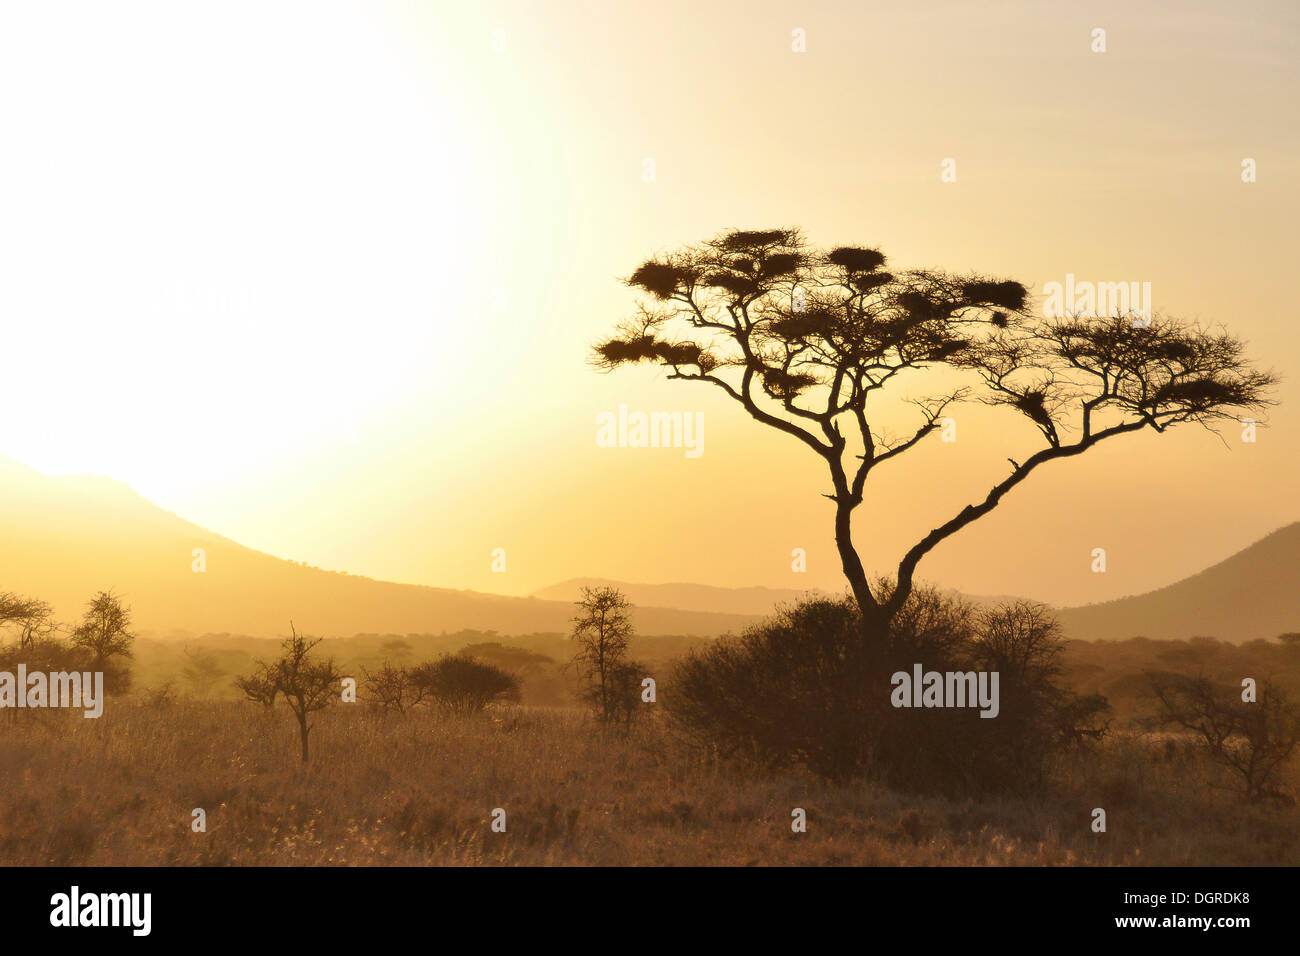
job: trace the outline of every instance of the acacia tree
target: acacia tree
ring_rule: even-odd
[[[1266,681],[1259,684],[1257,701],[1243,702],[1240,687],[1217,685],[1207,678],[1148,671],[1151,688],[1161,708],[1154,722],[1160,725],[1179,727],[1196,735],[1212,760],[1241,776],[1243,796],[1255,802],[1266,797],[1286,797],[1275,785],[1283,767],[1300,744],[1300,708],[1293,704],[1282,689]]]
[[[454,655],[445,655],[434,661],[426,662],[409,669],[408,678],[414,694],[422,698],[427,698],[445,714],[464,716],[479,713],[492,703],[516,701],[521,699],[521,681],[519,677],[493,664],[478,660],[462,652]]]
[[[888,624],[911,594],[917,565],[935,546],[994,509],[1011,489],[1048,461],[1073,457],[1117,435],[1193,422],[1207,426],[1264,408],[1273,375],[1250,367],[1241,342],[1227,334],[1160,317],[1070,315],[1042,320],[1030,314],[1027,289],[1019,282],[930,270],[885,271],[886,257],[876,249],[844,246],[826,251],[809,246],[797,229],[729,232],[642,263],[625,281],[643,293],[635,315],[594,348],[593,364],[605,372],[628,363],[650,362],[667,370],[669,379],[707,383],[738,403],[756,421],[787,434],[825,461],[829,472],[835,541],[843,570],[869,630]],[[1010,462],[1010,472],[974,501],[932,529],[900,557],[892,584],[871,585],[854,543],[851,522],[874,469],[903,455],[939,428],[947,409],[966,399],[1001,406],[1030,422],[1040,438],[1037,449]],[[945,368],[959,372],[964,382],[913,402],[919,417],[901,436],[891,437],[873,414],[871,400],[910,372]]]
[[[88,603],[81,622],[73,628],[70,639],[72,645],[88,653],[92,670],[103,671],[109,692],[125,691],[129,687],[131,676],[125,661],[133,657],[132,646],[135,637],[131,630],[131,610],[111,591],[100,591]]]
[[[297,633],[291,624],[291,636],[282,642],[282,656],[264,672],[269,676],[275,691],[285,698],[297,721],[300,732],[302,761],[306,764],[309,755],[308,740],[311,727],[309,720],[311,713],[326,708],[332,701],[342,677],[333,659],[317,660],[310,657],[311,651],[320,643],[320,639],[311,640]]]
[[[620,591],[612,586],[582,587],[582,599],[575,603],[581,612],[573,619],[572,637],[579,645],[572,662],[586,685],[583,696],[604,723],[614,722],[622,710],[620,704],[628,677],[625,658],[633,628],[629,614],[631,605]]]
[[[381,667],[373,673],[363,667],[364,685],[367,698],[382,711],[394,710],[401,714],[422,700],[425,688],[413,680],[411,668],[385,661]]]
[[[234,677],[233,683],[245,696],[249,701],[260,704],[270,711],[273,707],[278,691],[272,666],[259,661],[253,674]]]
[[[131,620],[130,610],[111,592],[100,590],[88,604],[82,620],[74,629],[71,636],[71,643],[85,649],[92,655],[92,667],[101,668],[114,657],[130,657],[134,635],[130,632]]]
[[[0,596],[0,625],[11,623],[17,625],[19,632],[19,648],[30,649],[37,641],[51,636],[57,628],[54,621],[52,607],[43,600],[3,592]]]

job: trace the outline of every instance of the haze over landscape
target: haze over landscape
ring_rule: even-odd
[[[833,4],[798,12],[779,2],[671,3],[601,10],[576,2],[441,9],[398,2],[301,8],[230,4],[217,16],[176,4],[89,5],[73,23],[43,4],[7,5],[0,13],[0,88],[42,90],[0,103],[7,138],[26,147],[0,156],[0,301],[16,356],[0,383],[5,408],[0,451],[49,474],[102,474],[127,483],[161,507],[262,553],[391,581],[525,596],[577,576],[837,592],[843,588],[818,467],[707,389],[669,386],[657,375],[597,376],[586,363],[590,344],[630,307],[622,278],[647,256],[721,228],[799,224],[815,242],[878,245],[897,266],[968,268],[1023,281],[1035,295],[1064,278],[1151,282],[1156,310],[1229,325],[1263,361],[1300,353],[1300,329],[1288,313],[1293,224],[1300,218],[1296,125],[1277,121],[1297,99],[1294,5],[1264,2],[1251,12],[1190,3],[1176,22],[1156,3],[1104,3],[1064,15],[1052,5],[1012,2],[992,17],[966,4]],[[1046,466],[993,513],[928,556],[922,574],[968,594],[1019,594],[1066,606],[1145,592],[1190,576],[1300,517],[1300,393],[1285,369],[1277,407],[1254,445],[1196,430],[1122,437],[1068,466]],[[934,522],[978,495],[1034,435],[977,402],[959,409],[959,441],[918,446],[904,465],[879,470],[858,520],[864,561],[881,570]],[[704,453],[597,447],[595,416],[619,407],[703,414]],[[713,90],[706,118],[683,136],[680,103],[698,103],[700,89]],[[1104,21],[1113,42],[1104,56],[1089,52],[1090,17]],[[838,122],[844,100],[872,113],[872,122]],[[1108,549],[1108,573],[1089,572],[1093,548]],[[791,574],[791,549],[807,551],[807,573]],[[1240,181],[1243,156],[1258,162],[1257,182]],[[806,31],[807,53],[791,52],[793,28]],[[508,572],[493,573],[494,548],[507,551]],[[956,181],[940,180],[944,158],[956,160]],[[891,36],[864,59],[863,38]],[[685,68],[662,69],[664,49]]]
[[[1300,8],[1294,0],[874,1],[365,0],[64,0],[0,4],[0,314],[0,867],[17,889],[0,895],[6,929],[94,926],[72,902],[46,916],[28,867],[143,867],[127,883],[158,887],[159,939],[173,922],[212,935],[181,870],[203,867],[202,897],[236,933],[256,924],[301,949],[314,929],[339,945],[320,900],[355,899],[338,876],[277,870],[275,893],[249,893],[251,869],[213,879],[222,866],[358,871],[379,902],[357,926],[363,940],[427,930],[430,893],[465,927],[538,922],[439,866],[928,867],[920,882],[886,875],[870,891],[885,923],[1012,943],[1079,935],[1124,909],[1166,917],[1137,891],[1221,890],[1185,906],[1225,927],[1266,923],[1251,884],[1152,875],[1157,867],[1293,867],[1300,862],[1300,331],[1292,306],[1300,183]],[[57,869],[53,878],[113,920],[122,883]],[[570,882],[543,875],[524,897],[548,917],[576,911]],[[1093,883],[1053,881],[1053,867],[1096,867]],[[817,913],[855,913],[816,891]]]
[[[93,476],[49,477],[5,457],[0,460],[0,578],[13,590],[45,596],[65,619],[75,616],[88,596],[100,588],[114,588],[133,608],[138,626],[160,637],[177,630],[192,635],[227,632],[266,637],[285,632],[291,619],[322,634],[451,632],[472,629],[510,634],[568,631],[581,586],[617,585],[634,602],[637,627],[644,634],[714,636],[739,630],[806,594],[796,589],[722,588],[688,583],[642,584],[587,577],[555,583],[526,598],[386,582],[286,561],[252,550],[157,507],[119,481]],[[1060,611],[1065,634],[1078,639],[1179,638],[1200,635],[1238,642],[1300,630],[1300,590],[1294,587],[1295,568],[1300,561],[1300,524],[1291,524],[1195,576],[1144,595]],[[205,571],[194,572],[195,548],[204,550]],[[1006,596],[971,596],[978,603],[989,603]]]

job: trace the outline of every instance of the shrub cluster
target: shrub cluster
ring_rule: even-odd
[[[521,679],[502,668],[464,654],[442,656],[436,660],[407,667],[387,663],[374,673],[366,672],[364,686],[367,697],[381,709],[402,712],[422,702],[428,702],[447,714],[465,715],[479,712],[494,702],[520,701]]]
[[[887,628],[872,627],[851,600],[811,599],[788,607],[740,635],[691,652],[674,671],[666,704],[687,735],[723,754],[749,757],[768,764],[801,764],[831,779],[870,775],[901,789],[953,793],[991,791],[1039,783],[1046,758],[1055,750],[1102,736],[1105,699],[1078,697],[1060,685],[1058,659],[1063,645],[1057,625],[1042,606],[1019,601],[984,610],[935,590],[921,588],[911,595]],[[999,714],[983,719],[977,707],[896,708],[891,702],[892,674],[911,671],[916,663],[928,672],[999,672]]]

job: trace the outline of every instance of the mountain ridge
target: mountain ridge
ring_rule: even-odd
[[[633,603],[633,621],[641,633],[710,636],[735,632],[805,595],[834,593],[815,588],[723,587],[685,582],[642,584],[597,577],[571,578],[521,597],[379,580],[345,571],[330,571],[256,551],[157,506],[123,482],[94,475],[49,476],[0,455],[0,588],[49,600],[62,620],[71,619],[97,589],[116,589],[133,608],[138,628],[150,631],[226,632],[268,636],[282,633],[290,619],[309,632],[331,634],[452,632],[469,629],[510,634],[569,631],[580,586],[606,584],[620,587]],[[1112,640],[1140,636],[1166,640],[1208,635],[1239,643],[1300,630],[1300,590],[1295,569],[1300,565],[1300,522],[1290,523],[1189,577],[1145,593],[1055,610],[1067,638]],[[206,571],[192,571],[194,548],[204,548]],[[964,595],[978,605],[1006,599]]]
[[[1300,563],[1300,521],[1281,526],[1257,541],[1202,570],[1170,584],[1142,594],[1056,610],[1068,634],[1089,639],[1118,639],[1141,636],[1157,639],[1181,639],[1205,635],[1235,642],[1274,638],[1283,633],[1300,631],[1300,574],[1295,570]]]
[[[307,633],[337,635],[371,632],[430,633],[471,629],[509,634],[568,631],[575,610],[570,603],[384,581],[341,571],[329,571],[258,552],[157,506],[124,483],[95,476],[47,476],[9,459],[0,461],[0,588],[49,600],[60,619],[71,619],[97,589],[120,592],[141,631],[229,632],[264,637],[282,633],[291,619]],[[757,618],[745,615],[638,606],[632,615],[640,633],[712,636],[742,628]],[[204,571],[194,572],[195,549],[203,549]]]
[[[1150,591],[1082,605],[1051,607],[1068,638],[1088,640],[1119,640],[1135,637],[1174,640],[1206,635],[1234,642],[1275,638],[1281,633],[1300,632],[1300,575],[1294,569],[1300,566],[1300,522],[1292,522],[1277,529],[1201,571]],[[684,596],[671,606],[688,606],[691,594],[719,594],[733,611],[767,615],[779,603],[791,601],[806,593],[794,589],[752,588],[726,588],[682,583],[642,584],[599,578],[573,578],[536,591],[535,595],[555,596],[574,592],[583,584],[615,585],[629,595],[678,592]],[[947,590],[981,607],[1017,598],[1013,595],[969,595]]]

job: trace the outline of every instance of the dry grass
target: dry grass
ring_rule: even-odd
[[[1043,794],[964,802],[908,797],[864,784],[832,785],[800,773],[761,775],[688,753],[652,722],[625,738],[604,738],[575,711],[512,708],[476,718],[449,721],[427,713],[385,718],[354,706],[337,706],[316,718],[311,765],[297,760],[296,732],[286,711],[267,714],[251,703],[183,701],[154,708],[139,700],[112,700],[99,721],[61,712],[6,711],[0,717],[0,863],[86,865],[511,865],[847,865],[1296,864],[1300,817],[1296,810],[1242,806],[1195,756],[1163,742],[1120,737],[1093,758],[1063,761]],[[507,810],[507,833],[491,833],[488,819],[496,806]],[[1107,809],[1108,833],[1090,831],[1091,809]],[[791,810],[807,809],[808,833],[791,833]],[[206,809],[207,833],[191,832],[192,809]]]

